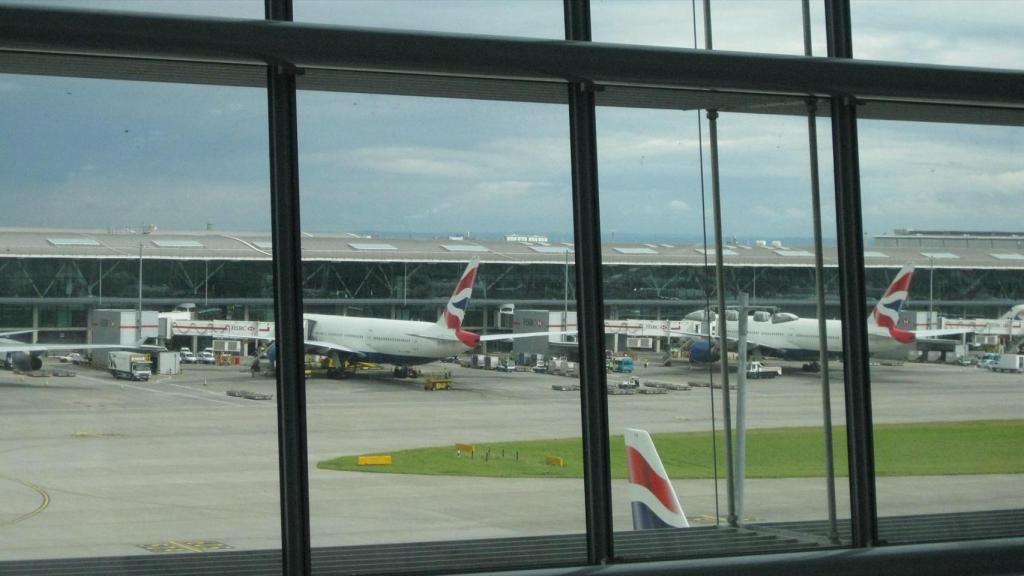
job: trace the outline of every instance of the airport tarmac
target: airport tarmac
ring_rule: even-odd
[[[76,376],[38,378],[0,371],[0,560],[145,554],[220,549],[271,549],[281,547],[275,400],[253,400],[227,395],[229,389],[275,394],[273,378],[252,378],[244,366],[187,366],[180,375],[158,377],[146,383],[115,380],[105,371],[78,367]],[[413,447],[580,436],[580,392],[552,390],[552,385],[572,383],[575,379],[529,373],[497,373],[437,363],[426,370],[453,369],[455,378],[451,390],[427,392],[419,381],[367,375],[344,381],[312,379],[307,384],[311,533],[315,546],[526,536],[583,532],[585,517],[582,480],[477,478],[337,472],[316,469],[315,462],[344,454],[377,453]],[[909,422],[1020,418],[1024,404],[1024,376],[993,373],[970,367],[908,364],[872,367],[875,422]],[[886,515],[1024,508],[1020,475],[878,478],[879,514]],[[715,427],[722,427],[722,391],[695,387],[662,395],[609,396],[608,401],[612,434],[629,425],[657,432],[711,430],[711,400],[716,407]],[[820,426],[822,409],[819,378],[788,367],[786,376],[750,382],[747,403],[749,427]],[[825,478],[747,480],[745,522],[826,519]],[[693,523],[712,523],[727,512],[724,483],[710,480],[673,481]],[[681,383],[709,381],[708,369],[653,366],[636,371],[640,378]],[[629,530],[632,524],[623,481],[613,481],[615,530]],[[834,423],[841,425],[844,413],[841,369],[830,372]],[[839,517],[848,517],[848,489],[844,476],[836,479]],[[611,373],[610,383],[626,378]]]

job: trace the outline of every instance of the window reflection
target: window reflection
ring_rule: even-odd
[[[612,459],[620,458],[625,478],[613,478],[617,553],[628,559],[689,556],[695,538],[711,539],[706,555],[749,553],[745,543],[730,539],[728,527],[787,526],[803,536],[794,541],[760,542],[779,550],[823,545],[819,533],[830,534],[831,522],[846,524],[828,513],[829,504],[846,516],[845,481],[827,477],[814,287],[811,199],[807,160],[807,119],[722,113],[718,118],[722,208],[727,372],[723,379],[711,195],[710,166],[701,166],[710,156],[705,113],[599,108],[598,119],[603,233],[613,242],[606,261],[605,291],[611,313],[605,330],[609,351],[609,413],[614,424]],[[740,315],[747,317],[746,361],[736,355]],[[834,370],[827,384],[841,411],[842,375]],[[834,267],[835,235],[831,231],[824,245]],[[800,459],[781,456],[800,444]],[[837,451],[838,470],[845,469],[845,453]],[[630,258],[637,263],[627,273],[618,273]],[[835,484],[838,495],[830,500],[827,483]],[[633,357],[632,372],[618,360]],[[747,308],[741,311],[741,294],[747,294]],[[836,533],[830,544],[840,544],[842,537]],[[721,391],[726,380],[734,393]],[[673,485],[678,502],[668,492]]]
[[[306,316],[313,370],[307,385],[314,545],[319,546],[402,545],[418,554],[430,554],[420,543],[445,539],[451,544],[484,538],[577,535],[585,531],[576,342],[561,340],[557,332],[576,329],[574,283],[566,110],[561,106],[311,92],[299,93],[299,124],[303,187]],[[535,558],[480,557],[459,566],[534,566]],[[564,547],[565,558],[584,558],[582,539]],[[553,334],[502,342],[500,334],[546,333]],[[390,464],[359,464],[359,456],[390,458]]]
[[[426,31],[511,36],[521,36],[564,39],[564,28],[562,24],[562,2],[545,0],[520,1],[494,0],[484,2],[469,0],[439,0],[425,3],[414,0],[347,0],[343,3],[326,0],[294,0],[295,21],[339,25]]]
[[[3,561],[73,557],[143,556],[169,552],[193,554],[215,550],[280,548],[276,428],[273,402],[228,395],[230,389],[273,395],[272,379],[253,379],[235,363],[255,348],[234,348],[199,325],[212,318],[245,318],[252,302],[268,305],[272,294],[260,291],[259,272],[270,258],[246,246],[230,228],[265,236],[269,220],[265,136],[266,96],[261,90],[7,75],[0,78],[4,101],[0,190],[7,207],[0,216],[0,347],[3,430],[0,434]],[[215,348],[222,364],[183,363],[183,349]],[[192,306],[176,318],[170,311],[186,302]]]
[[[1018,227],[1024,213],[1009,199],[1017,194],[1006,185],[1020,169],[1015,152],[1024,142],[1017,128],[863,121],[860,133],[865,230],[874,231],[870,250],[886,256],[892,267],[868,275],[877,287],[893,278],[896,266],[913,266],[907,299],[889,307],[899,334],[915,333],[914,339],[871,367],[875,428],[879,523],[882,537],[891,542],[991,537],[1002,533],[981,527],[976,531],[961,529],[975,518],[1001,517],[1020,509],[1024,501],[1013,485],[1022,462],[1010,439],[1020,435],[1020,393],[1009,374],[997,372],[1000,362],[1012,364],[1019,349],[1009,308],[1023,297],[1018,280],[1022,272]],[[959,498],[933,498],[915,487],[927,481],[930,493],[961,494]],[[1003,205],[1001,210],[978,209],[977,198],[988,198],[981,206]],[[962,193],[968,188],[974,200],[968,208]],[[889,199],[897,203],[884,210],[876,207]]]

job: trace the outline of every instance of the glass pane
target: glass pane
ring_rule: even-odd
[[[684,48],[705,48],[703,2],[680,2],[665,0],[609,0],[592,3],[593,41]],[[713,49],[720,50],[800,55],[804,54],[801,2],[785,0],[734,0],[727,2],[713,2],[711,12]],[[810,17],[814,54],[825,55],[824,15],[821,3],[811,2]]]
[[[886,0],[862,0],[851,3],[854,56],[863,59],[995,68],[1020,69],[1024,56],[1024,48],[1019,41],[1019,31],[1024,24],[1024,19],[1019,2],[1012,0],[941,0],[927,3]]]
[[[890,543],[1020,536],[1024,497],[1019,482],[1024,463],[1019,447],[1024,438],[1021,339],[1024,330],[1017,305],[1024,300],[1024,210],[1019,203],[1020,152],[1024,146],[1024,134],[1019,127],[864,121],[859,126],[865,231],[870,250],[887,256],[868,260],[869,334],[874,360],[871,371],[878,498],[879,526],[882,539]]]
[[[54,7],[80,9],[137,12],[148,12],[158,14],[264,19],[264,4],[259,0],[209,0],[201,1],[161,0],[11,0],[8,4],[22,4],[33,7]]]
[[[616,554],[631,560],[710,556],[815,548],[840,543],[849,519],[846,480],[833,478],[835,516],[830,519],[825,424],[815,288],[813,217],[806,116],[721,113],[717,120],[723,236],[722,250],[730,394],[723,395],[719,342],[708,339],[705,321],[718,311],[715,235],[709,123],[705,112],[640,110],[608,107],[598,109],[602,220],[605,248],[606,328],[616,542]],[[825,262],[826,319],[836,316],[835,227],[829,182],[821,185]],[[829,392],[835,451],[833,472],[845,476],[842,372],[837,362],[824,371]],[[821,173],[830,174],[828,124],[818,122]],[[739,317],[746,317],[746,361],[737,355]],[[732,519],[761,536],[752,541],[728,528]],[[828,326],[831,356],[839,354],[838,325]],[[793,539],[778,538],[778,528],[784,528]],[[735,448],[730,451],[725,435],[726,426]],[[741,293],[749,299],[742,309]]]
[[[265,91],[252,89],[8,75],[0,77],[4,129],[0,135],[0,194],[6,201],[0,220],[0,355],[11,370],[1,370],[0,449],[3,561],[128,556],[143,565],[171,552],[194,556],[214,550],[280,549],[280,530],[275,401],[231,396],[232,389],[273,395],[273,381],[253,381],[239,359],[254,347],[210,335],[217,331],[196,326],[213,308],[225,312],[218,317],[242,319],[272,301],[266,282],[270,259],[246,246],[246,237],[267,235],[269,224]],[[215,348],[223,366],[185,363],[184,349]],[[170,312],[184,302],[194,304],[178,317]]]
[[[572,283],[572,222],[567,115],[565,106],[302,91],[299,95],[305,301],[308,338],[317,342],[307,385],[313,544],[349,567],[383,548],[404,563],[361,565],[368,572],[508,568],[585,562],[579,399],[575,341],[559,342],[564,312],[574,325],[575,289]],[[508,342],[483,338],[523,332],[542,335]],[[513,552],[526,545],[535,553]]]
[[[535,37],[564,39],[563,11],[562,2],[558,0],[489,0],[484,2],[473,0],[438,0],[427,2],[412,0],[346,0],[342,2],[327,0],[296,0],[294,4],[294,21],[353,26],[456,33]]]

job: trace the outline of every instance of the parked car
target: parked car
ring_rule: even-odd
[[[216,364],[216,357],[213,351],[209,349],[201,351],[198,357],[198,361],[203,364]]]
[[[998,362],[1000,357],[1000,353],[985,353],[980,360],[977,365],[979,368],[988,369],[992,369]]]
[[[197,358],[195,354],[188,348],[180,348],[179,353],[180,361],[185,364],[191,364],[197,362]]]
[[[80,364],[85,362],[85,358],[81,354],[77,352],[72,352],[64,356],[59,357],[60,362],[71,363],[76,364]]]

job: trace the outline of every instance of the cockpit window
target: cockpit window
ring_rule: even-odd
[[[775,314],[772,318],[772,322],[776,324],[781,323],[793,321],[798,319],[797,315],[790,313],[781,312]]]

